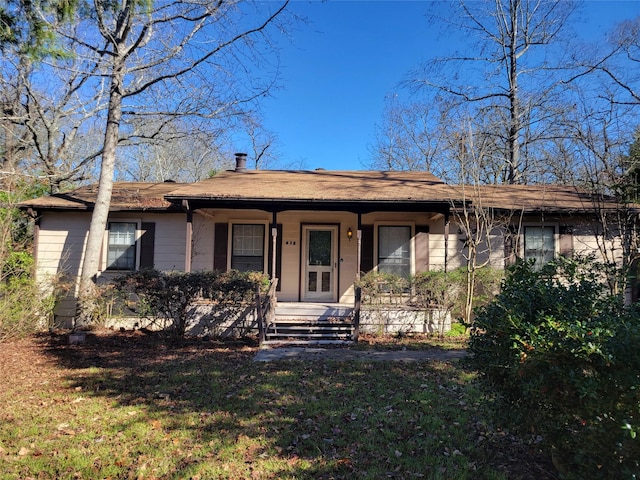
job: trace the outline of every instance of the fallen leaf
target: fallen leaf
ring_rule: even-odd
[[[18,456],[25,456],[30,454],[31,452],[31,450],[25,447],[21,447],[18,453]]]

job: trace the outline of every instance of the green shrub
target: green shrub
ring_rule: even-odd
[[[460,267],[452,271],[434,270],[421,272],[412,277],[407,278],[396,275],[371,271],[362,276],[357,285],[362,288],[363,302],[370,305],[387,304],[410,304],[416,307],[427,309],[436,307],[451,313],[453,318],[462,318],[464,314],[467,279],[467,267]],[[476,270],[476,279],[473,294],[473,304],[477,306],[483,305],[490,301],[497,292],[503,273],[499,270],[488,268],[481,268]]]
[[[22,338],[35,332],[40,331],[52,324],[53,312],[55,304],[57,285],[53,285],[48,292],[44,292],[42,286],[37,285],[32,277],[25,275],[9,277],[0,283],[0,342],[18,338]]]
[[[509,419],[510,426],[523,432],[540,434],[553,457],[566,478],[629,478],[640,473],[640,439],[635,435],[640,427],[640,317],[636,307],[625,307],[619,297],[608,295],[605,284],[598,280],[598,266],[587,260],[560,259],[539,271],[534,270],[532,263],[521,262],[511,268],[499,294],[492,302],[478,310],[469,343],[472,365],[482,373],[482,378],[499,398],[496,409],[501,417]]]
[[[131,294],[135,294],[137,303],[135,308],[138,313],[144,316],[169,320],[168,330],[174,337],[181,338],[185,335],[189,320],[187,312],[197,299],[206,299],[220,309],[239,308],[251,302],[258,285],[264,291],[268,286],[269,279],[264,275],[256,272],[239,272],[234,270],[227,272],[212,271],[183,273],[179,272],[162,272],[155,270],[141,270],[115,280],[116,287],[122,296],[128,301]]]
[[[410,279],[398,275],[374,271],[370,271],[361,277],[357,284],[362,290],[362,299],[364,303],[372,305],[381,304],[391,304],[404,303],[408,297],[411,286]]]

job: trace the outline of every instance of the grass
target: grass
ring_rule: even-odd
[[[498,479],[515,478],[489,462],[490,446],[481,430],[487,427],[477,415],[484,399],[474,383],[475,374],[458,363],[270,362],[253,362],[254,348],[205,342],[173,348],[141,337],[112,338],[90,335],[85,346],[66,346],[65,337],[13,344],[14,355],[0,348],[0,364],[4,377],[0,393],[0,479],[106,478],[117,479],[213,479],[318,479],[362,478]]]

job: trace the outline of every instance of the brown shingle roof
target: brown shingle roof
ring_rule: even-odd
[[[175,189],[168,197],[173,198],[230,200],[234,199],[253,200],[349,201],[357,202],[400,201],[450,201],[451,190],[444,182],[427,172],[337,171],[324,170],[308,171],[290,171],[250,170],[245,172],[225,171],[209,179]]]
[[[448,206],[455,202],[458,207],[465,201],[472,201],[485,207],[530,212],[593,212],[595,205],[590,194],[570,186],[548,185],[487,185],[476,188],[448,185],[428,172],[331,171],[327,170],[297,171],[250,170],[245,172],[225,171],[212,178],[191,184],[167,182],[163,183],[115,182],[111,206],[111,211],[134,210],[180,210],[182,200],[195,200],[202,206],[222,204],[232,208],[246,202],[258,208],[268,202],[307,202],[321,209],[324,202],[333,206],[344,204],[371,205],[373,211],[378,204],[391,205],[398,203],[398,211],[411,205],[426,204]],[[21,208],[77,210],[91,210],[95,201],[97,187],[93,185],[81,187],[71,192],[42,197],[20,203]],[[604,207],[614,209],[619,206],[610,200]]]
[[[471,186],[454,186],[460,200],[470,200],[477,205],[490,208],[530,212],[551,211],[574,212],[594,212],[594,207],[612,209],[620,208],[611,197],[597,203],[594,196],[590,193],[572,186],[556,185],[485,185],[477,187]]]
[[[115,182],[111,202],[111,211],[118,211],[131,210],[135,211],[150,210],[169,210],[176,209],[180,207],[164,199],[165,195],[184,184],[170,182],[156,183],[134,182]],[[46,209],[83,210],[91,210],[94,205],[97,193],[97,185],[90,185],[81,187],[69,192],[40,197],[35,199],[22,202],[19,206],[23,208]]]

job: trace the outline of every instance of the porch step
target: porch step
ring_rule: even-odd
[[[336,303],[322,303],[278,302],[275,312],[275,320],[267,326],[265,334],[267,344],[316,344],[349,343],[353,340],[354,328],[352,320],[353,314],[353,306]]]
[[[353,332],[354,328],[352,322],[343,320],[329,319],[325,320],[285,319],[284,320],[276,319],[276,321],[267,326],[266,337],[267,341],[271,341],[275,340],[282,341],[302,341],[306,342],[315,341],[351,341],[353,337]]]

